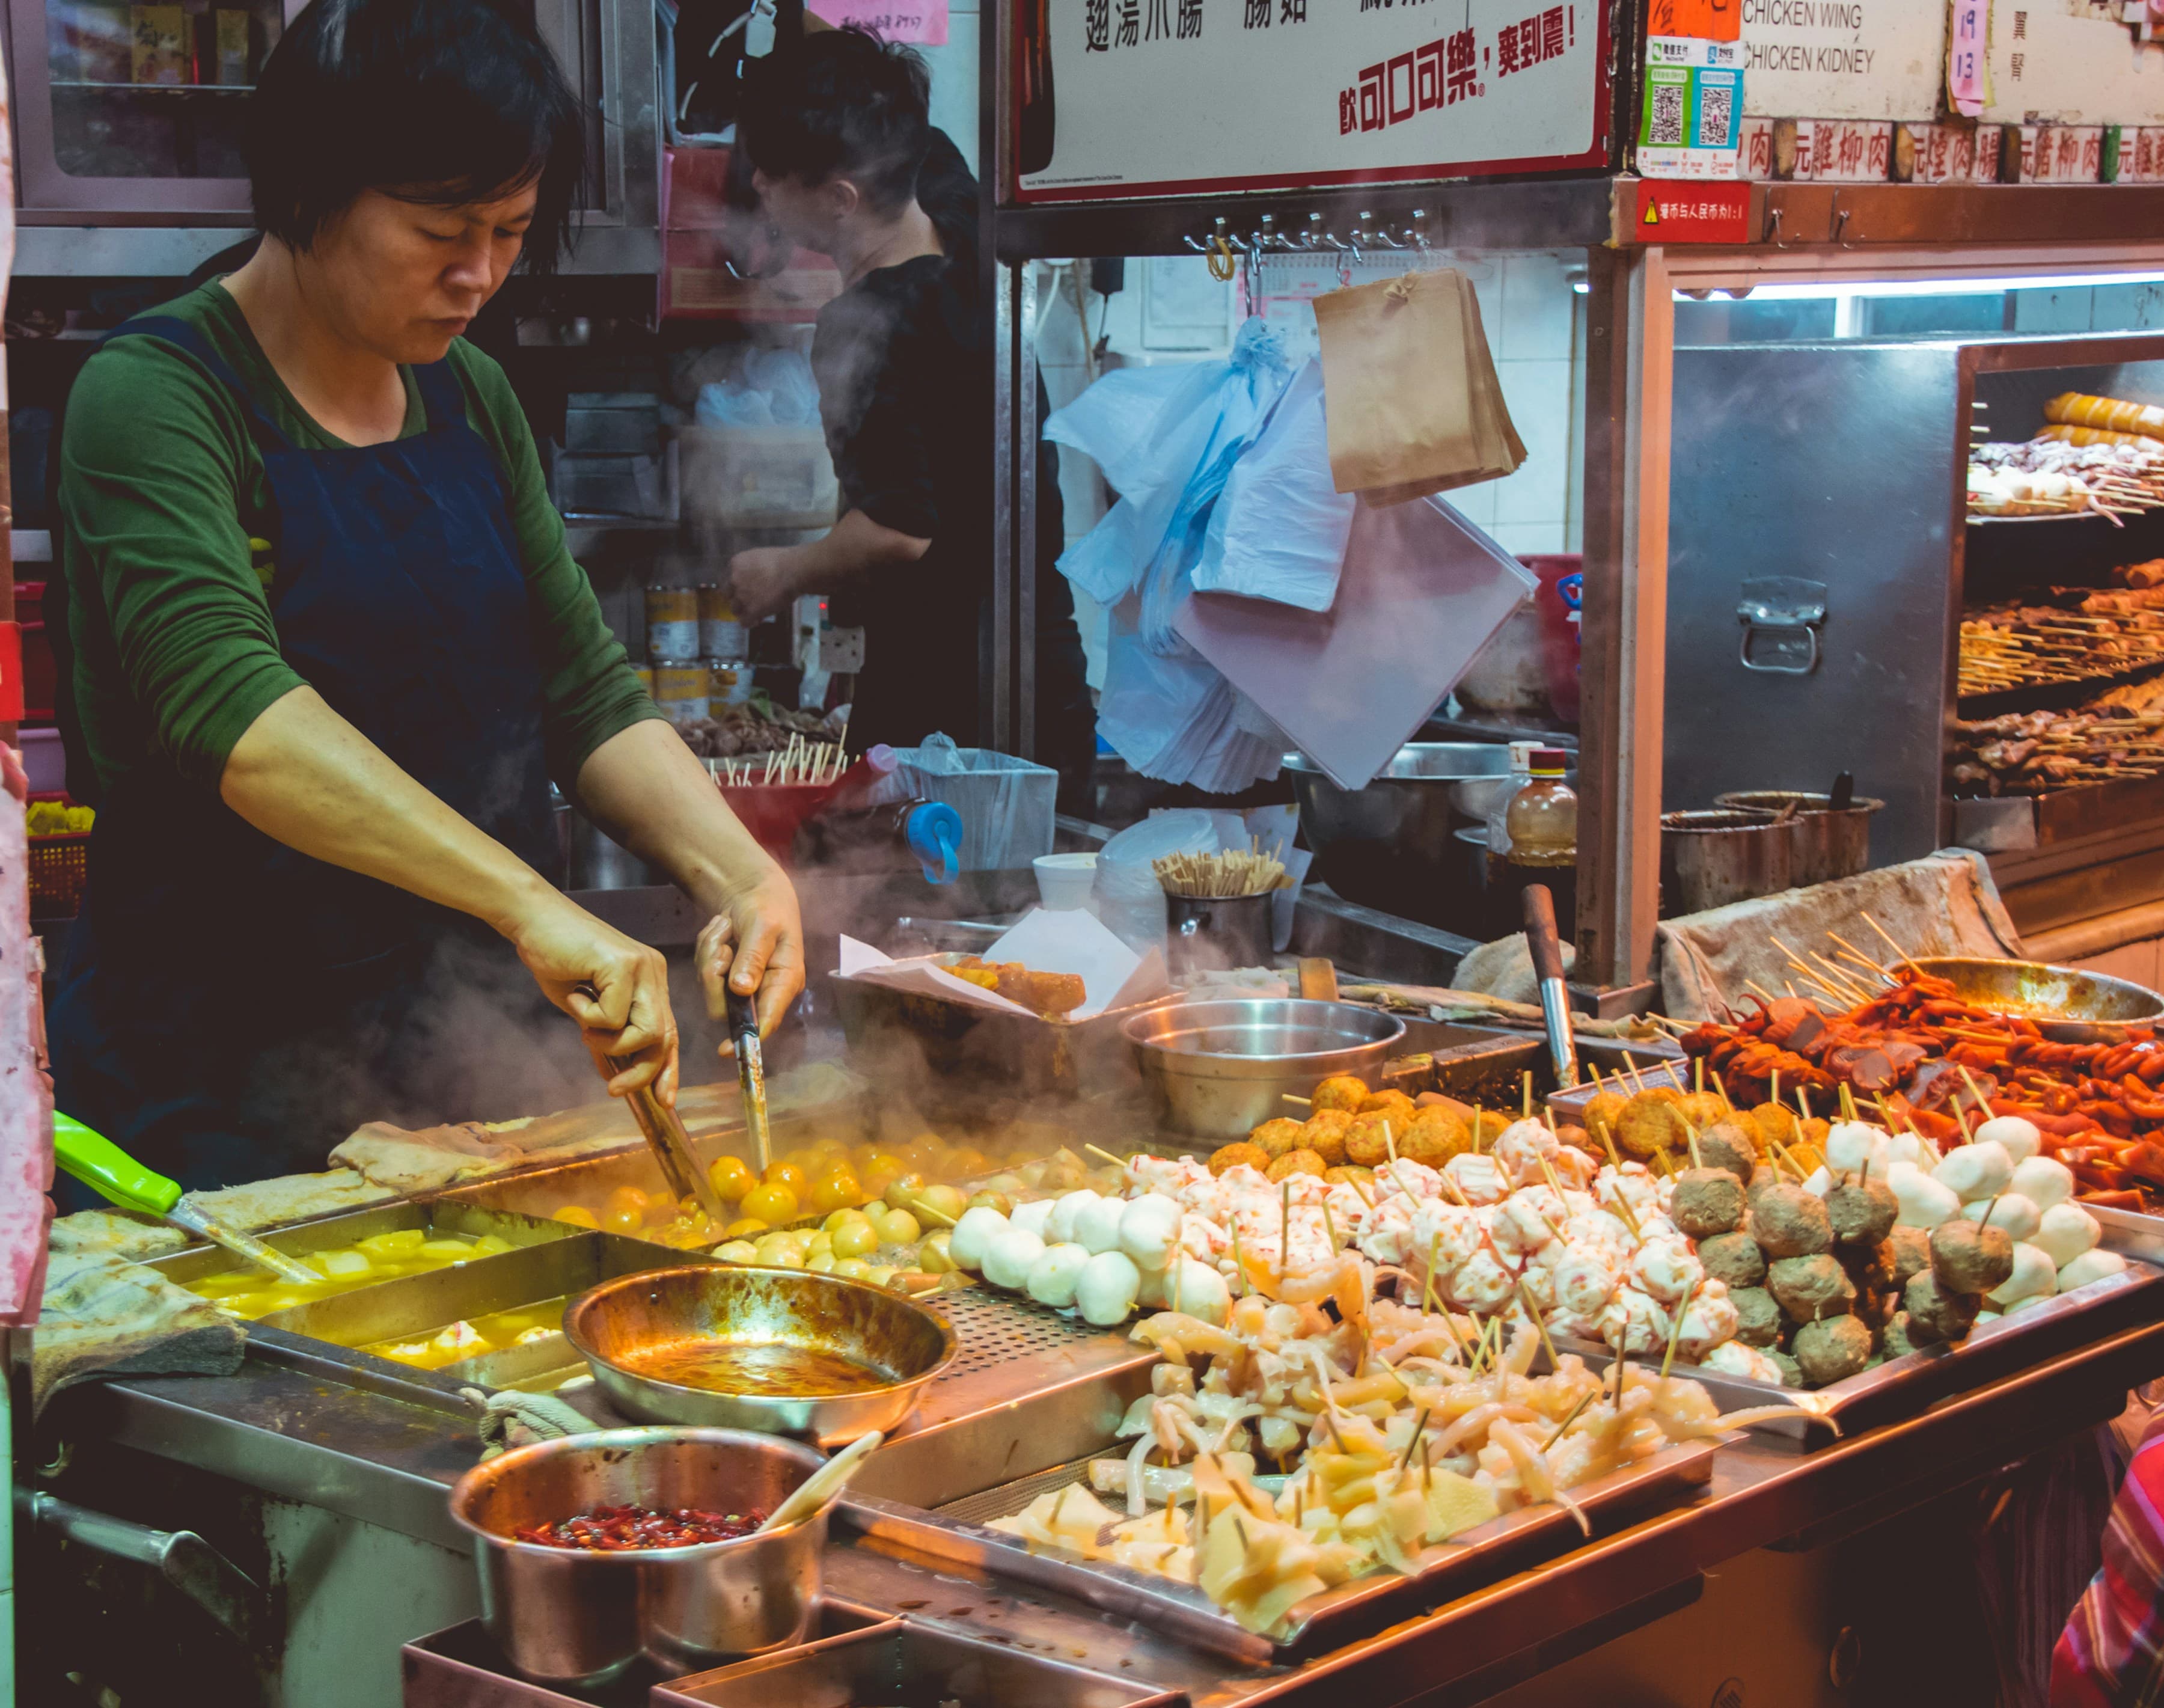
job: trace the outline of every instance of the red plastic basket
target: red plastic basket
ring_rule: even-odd
[[[39,919],[72,918],[78,912],[87,878],[87,856],[92,832],[33,834],[28,838],[28,870],[31,916]],[[65,792],[30,794],[28,803],[55,802],[64,805],[76,805]]]

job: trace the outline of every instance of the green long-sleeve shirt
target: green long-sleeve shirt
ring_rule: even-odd
[[[185,776],[214,786],[238,738],[268,705],[305,682],[281,655],[267,594],[277,533],[265,472],[239,398],[168,340],[143,334],[117,341],[88,361],[69,397],[63,435],[60,494],[76,706],[92,763],[104,787],[147,762],[170,765]],[[585,573],[570,554],[562,520],[549,499],[528,423],[499,365],[460,340],[448,355],[463,389],[469,421],[502,465],[518,554],[528,581],[546,698],[546,736],[551,774],[567,787],[594,749],[632,723],[659,715],[607,626]],[[230,295],[213,281],[153,312],[192,323],[294,444],[307,449],[344,448],[303,412],[271,367]],[[425,431],[426,413],[411,371],[402,371],[408,400],[402,438]]]

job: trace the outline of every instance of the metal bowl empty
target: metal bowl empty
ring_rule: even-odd
[[[2114,1038],[2127,1026],[2151,1023],[2164,1017],[2164,995],[2128,980],[2077,969],[2026,961],[1957,957],[1923,958],[1913,963],[1922,971],[1952,983],[1960,996],[1987,1010],[2035,1022],[2048,1038],[2064,1042],[2096,1042]]]
[[[450,1490],[450,1516],[474,1540],[484,1625],[513,1666],[533,1679],[582,1687],[607,1682],[644,1653],[666,1672],[685,1672],[801,1642],[817,1604],[830,1503],[811,1517],[763,1534],[680,1548],[600,1552],[516,1541],[516,1531],[617,1505],[769,1513],[824,1461],[812,1448],[768,1436],[719,1429],[635,1428],[580,1435],[536,1443],[475,1465]]]
[[[617,1409],[646,1421],[769,1431],[838,1445],[873,1430],[890,1431],[915,1408],[921,1389],[955,1359],[959,1343],[945,1317],[888,1290],[833,1275],[792,1269],[718,1265],[649,1271],[604,1284],[580,1295],[566,1309],[563,1332],[591,1367],[596,1384]],[[806,1362],[839,1359],[868,1371],[870,1384],[845,1391],[790,1392],[785,1358],[775,1376],[733,1392],[683,1385],[640,1368],[657,1357],[717,1343],[799,1354]]]
[[[1159,1007],[1132,1018],[1122,1027],[1165,1118],[1176,1129],[1195,1136],[1230,1140],[1242,1138],[1265,1119],[1300,1112],[1284,1104],[1285,1093],[1305,1096],[1321,1079],[1337,1073],[1372,1073],[1405,1034],[1402,1020],[1349,1003],[1289,999],[1200,1001]]]

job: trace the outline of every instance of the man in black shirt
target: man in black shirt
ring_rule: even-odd
[[[993,449],[990,334],[979,291],[974,242],[976,187],[953,143],[928,126],[927,75],[916,55],[854,30],[817,32],[756,66],[738,134],[767,215],[788,240],[835,259],[846,287],[821,313],[812,355],[826,432],[847,508],[834,529],[819,542],[738,553],[730,568],[734,603],[754,621],[805,592],[828,594],[835,621],[866,628],[866,656],[851,717],[851,744],[913,744],[940,729],[967,745],[978,739],[982,686],[989,677]],[[1049,566],[1060,536],[1056,454],[1039,456],[1037,752],[1063,774],[1063,807],[1085,811],[1095,732],[1068,586]]]

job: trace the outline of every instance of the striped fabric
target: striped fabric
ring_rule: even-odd
[[[2140,1441],[2115,1500],[2103,1540],[2102,1566],[2070,1617],[2053,1653],[2050,1700],[2053,1708],[2164,1708],[2164,1413],[2158,1414]]]

